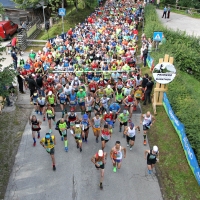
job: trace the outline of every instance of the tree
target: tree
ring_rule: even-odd
[[[67,1],[65,0],[44,0],[45,1],[37,0],[14,0],[12,1],[16,3],[18,8],[24,9],[31,8],[35,8],[39,6],[47,5],[50,10],[54,12],[56,12],[59,10],[57,9],[62,7],[62,1],[63,1],[64,5],[64,8],[68,7],[67,6]]]

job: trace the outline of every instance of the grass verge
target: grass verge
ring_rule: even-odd
[[[64,18],[64,32],[67,32],[70,28],[74,28],[76,24],[77,24],[80,22],[86,21],[84,20],[94,11],[94,7],[89,7],[87,6],[83,9],[79,8],[79,9],[80,10],[76,11],[75,7],[69,11],[65,17]],[[49,30],[48,32],[49,34],[49,38],[55,37],[56,35],[60,35],[62,32],[62,20],[60,19],[58,23],[54,24]],[[46,31],[42,31],[37,37],[36,39],[45,40],[49,39],[48,38],[48,35]]]
[[[169,200],[196,200],[200,199],[199,187],[195,178],[188,164],[179,138],[174,128],[165,111],[163,106],[159,106],[161,107],[157,107],[157,111],[156,122],[149,132],[148,137],[150,146],[156,145],[159,147],[160,155],[160,162],[156,166],[157,170],[157,174],[164,199]],[[148,105],[144,106],[142,104],[142,109],[143,113],[150,111],[153,113],[152,105]],[[151,75],[149,69],[150,68],[142,68],[142,72],[143,74],[147,73]]]

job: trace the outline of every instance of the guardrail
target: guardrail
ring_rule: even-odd
[[[194,13],[200,14],[200,9],[197,9],[189,7],[184,7],[177,4],[176,5],[172,4],[166,4],[168,5],[172,8],[175,8],[177,10],[190,11],[187,13],[191,14],[195,14]]]

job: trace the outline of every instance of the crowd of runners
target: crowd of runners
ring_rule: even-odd
[[[56,171],[54,153],[54,146],[56,143],[56,137],[52,133],[52,129],[56,129],[59,133],[64,144],[64,150],[68,152],[68,132],[74,137],[77,148],[82,152],[83,150],[83,142],[87,143],[88,139],[89,130],[92,129],[97,143],[101,140],[101,147],[91,159],[97,169],[101,169],[101,173],[100,188],[103,188],[104,165],[108,155],[104,150],[106,144],[112,136],[113,128],[118,120],[119,126],[119,132],[122,132],[124,139],[126,136],[127,146],[131,151],[134,144],[136,132],[140,132],[140,125],[134,125],[132,114],[140,109],[140,103],[143,99],[145,105],[150,99],[150,94],[147,89],[153,87],[152,80],[147,73],[142,77],[136,54],[138,50],[138,42],[141,42],[143,47],[141,58],[146,67],[146,56],[148,52],[148,48],[151,44],[143,33],[142,38],[138,38],[138,29],[143,19],[143,6],[142,2],[124,0],[122,1],[108,1],[102,6],[95,10],[84,23],[77,24],[74,29],[70,29],[66,34],[65,40],[58,36],[54,39],[52,43],[48,41],[43,49],[37,52],[31,51],[28,60],[21,58],[17,69],[19,74],[18,79],[20,92],[24,94],[24,89],[30,88],[30,102],[35,106],[35,115],[31,116],[29,120],[31,126],[33,139],[33,146],[36,146],[36,138],[40,138],[41,123],[47,123],[49,130],[45,137],[41,139],[40,143],[52,157],[53,167]],[[111,150],[109,154],[113,164],[113,172],[121,167],[122,156],[126,157],[126,148],[121,146],[119,133],[119,139]],[[146,137],[147,131],[155,121],[154,116],[149,112],[141,115],[141,122],[143,129],[144,145],[146,145]],[[159,154],[157,145],[150,150],[144,152],[150,174]],[[57,114],[58,122],[55,118],[56,109],[60,109],[60,114]]]

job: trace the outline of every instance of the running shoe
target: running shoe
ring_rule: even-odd
[[[46,120],[44,116],[43,119],[44,122]]]
[[[99,184],[101,190],[102,188],[103,190],[103,185],[100,181],[100,186]]]
[[[88,142],[86,137],[85,142],[87,143]]]
[[[49,129],[49,133],[52,133],[52,131],[53,130]]]
[[[132,147],[130,147],[130,151],[132,151]]]
[[[68,152],[68,147],[65,147],[65,151]]]
[[[152,174],[152,170],[148,170],[148,174]]]
[[[79,144],[77,142],[77,150],[79,148]]]
[[[40,135],[39,133],[37,138],[40,139]]]
[[[56,168],[54,164],[53,167],[53,171],[56,171]]]
[[[42,115],[42,112],[40,112],[40,115]]]
[[[33,102],[30,102],[31,105],[33,105]]]
[[[34,142],[33,144],[34,148],[36,146],[36,142]]]
[[[64,140],[62,135],[61,137],[61,141],[63,141]]]
[[[82,142],[85,142],[85,140],[86,139],[82,138]]]
[[[80,152],[82,152],[82,148],[80,148]]]
[[[127,147],[129,147],[129,144],[127,142]]]
[[[147,143],[145,139],[143,143],[145,146]]]
[[[121,126],[119,129],[119,132],[123,131],[122,130]]]
[[[98,143],[99,142],[97,137],[96,139],[96,143]]]
[[[115,167],[113,167],[113,172],[116,172],[117,170],[117,168]]]
[[[37,113],[35,114],[38,114],[38,110],[34,111]]]

